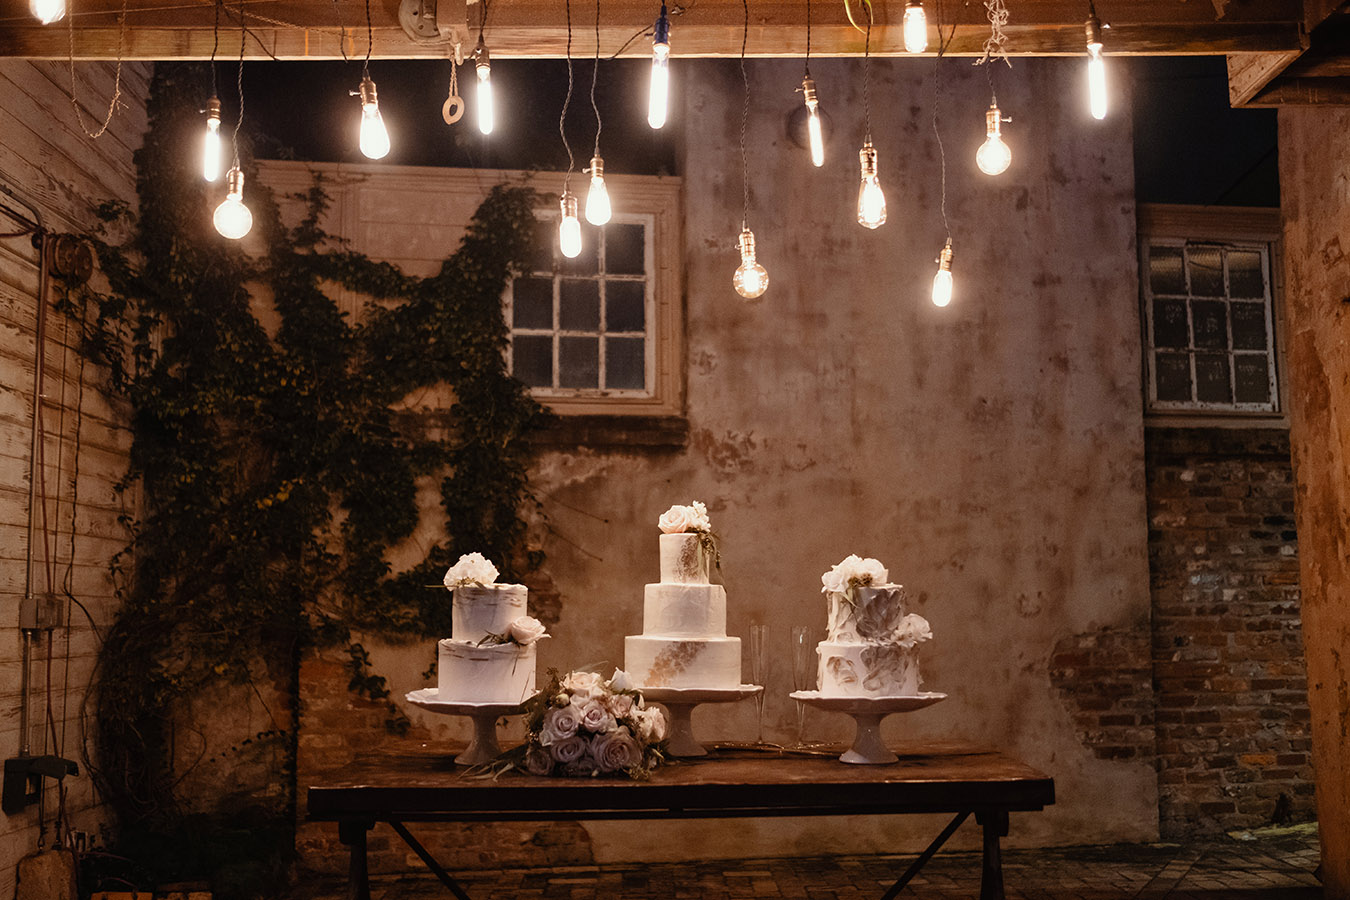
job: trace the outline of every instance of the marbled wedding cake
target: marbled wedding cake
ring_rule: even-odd
[[[906,612],[906,595],[902,585],[888,583],[888,571],[875,559],[862,559],[852,554],[821,577],[828,604],[827,638],[819,644],[818,690],[822,696],[865,697],[913,696],[919,693],[918,645],[932,638],[928,621],[916,614]]]
[[[705,505],[696,501],[690,506],[674,506],[659,518],[660,583],[645,585],[643,634],[625,637],[625,668],[639,688],[734,689],[740,687],[741,639],[726,635],[726,589],[709,581],[714,547]]]
[[[495,584],[498,570],[478,552],[464,555],[447,573],[443,583],[453,593],[452,637],[438,641],[438,701],[447,702],[491,704],[517,704],[535,693],[537,640],[547,636],[543,624],[527,615],[528,588],[521,584]]]

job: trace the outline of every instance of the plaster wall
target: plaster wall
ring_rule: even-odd
[[[1287,293],[1286,299],[1291,411],[1291,433],[1301,565],[1302,613],[1325,895],[1340,900],[1350,896],[1350,653],[1350,554],[1350,454],[1350,356],[1345,335],[1350,311],[1350,267],[1343,248],[1350,244],[1350,143],[1345,138],[1350,112],[1320,107],[1313,109],[1280,109],[1279,130]]]
[[[641,632],[642,586],[658,577],[656,519],[671,503],[704,500],[721,539],[730,633],[747,639],[752,622],[770,625],[764,738],[789,742],[797,737],[789,637],[792,624],[825,628],[819,575],[850,552],[882,559],[935,631],[923,654],[927,687],[951,695],[942,705],[885,722],[891,744],[957,737],[999,747],[1054,775],[1059,800],[1049,811],[1015,817],[1011,840],[1032,845],[1144,840],[1157,836],[1157,789],[1151,754],[1103,756],[1077,725],[1079,694],[1057,688],[1050,673],[1056,649],[1138,634],[1138,662],[1146,670],[1149,601],[1131,128],[1124,87],[1105,123],[1087,117],[1080,64],[1025,59],[995,74],[1015,163],[995,180],[974,168],[989,93],[985,73],[960,59],[941,62],[940,121],[947,159],[946,208],[956,251],[956,299],[944,310],[927,299],[944,232],[939,147],[933,132],[933,60],[876,60],[871,73],[872,128],[891,220],[873,233],[854,221],[863,107],[861,63],[823,60],[811,65],[832,127],[827,166],[817,171],[787,136],[787,116],[800,105],[801,62],[747,62],[753,95],[747,133],[752,193],[749,218],[772,282],[762,301],[747,304],[731,288],[741,216],[741,79],[736,62],[683,62],[675,68],[683,99],[684,393],[689,439],[684,446],[549,443],[531,476],[548,521],[536,531],[561,600],[561,615],[540,651],[540,667],[623,666],[623,635]],[[870,821],[844,830],[827,819],[729,823],[586,823],[590,852],[597,861],[884,851],[908,848],[937,830],[930,823]],[[434,170],[419,170],[415,196],[381,189],[380,166],[340,166],[341,184],[329,223],[364,249],[417,270],[409,246],[352,212],[362,196],[381,196],[380,221],[418,221],[418,244],[452,249],[468,212],[428,219],[408,203],[442,204]],[[363,634],[360,639],[396,698],[423,685],[431,647],[388,645]],[[752,702],[696,710],[696,730],[706,739],[755,739],[759,730]],[[311,717],[301,736],[301,773],[338,764],[358,748]],[[467,736],[466,724],[409,708],[414,738],[429,747]],[[851,733],[848,719],[810,711],[806,738],[843,741]],[[268,164],[261,177],[291,190],[309,178],[298,164]],[[1145,677],[1137,692],[1143,744],[1152,747],[1151,693]]]
[[[130,442],[125,409],[102,391],[107,374],[80,362],[78,328],[50,307],[56,296],[54,288],[45,305],[45,364],[36,513],[34,594],[54,593],[68,627],[55,628],[50,645],[44,637],[34,652],[30,744],[32,754],[55,753],[79,762],[80,776],[66,779],[68,828],[97,835],[106,820],[93,792],[83,754],[86,737],[82,706],[97,652],[97,633],[110,625],[116,604],[107,562],[125,546],[126,534],[117,519],[124,506],[112,487],[125,473]],[[88,138],[71,105],[72,70],[63,62],[0,61],[0,185],[36,202],[50,233],[83,232],[95,229],[94,207],[106,199],[135,202],[135,172],[131,158],[145,130],[149,65],[121,66],[121,103],[106,132],[97,140]],[[21,658],[20,603],[28,585],[26,555],[35,358],[38,352],[38,257],[28,234],[0,237],[0,609],[0,757],[18,756],[20,749]],[[17,861],[51,841],[56,791],[48,790],[41,814],[35,805],[12,816],[0,814],[0,898],[14,897]],[[74,86],[90,131],[101,125],[114,89],[114,64],[76,64]],[[22,205],[0,194],[0,205],[32,218]],[[14,218],[2,216],[0,233],[23,231]]]

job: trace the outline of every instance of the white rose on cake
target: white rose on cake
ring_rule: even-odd
[[[902,647],[911,648],[918,644],[932,639],[932,634],[930,626],[927,620],[915,613],[910,613],[903,618],[895,633],[895,639]]]
[[[689,532],[707,533],[711,531],[710,521],[705,504],[694,500],[691,505],[673,505],[658,518],[658,526],[663,533],[671,534]]]
[[[473,552],[464,555],[448,570],[443,579],[446,588],[452,590],[456,587],[471,584],[483,586],[494,584],[499,573],[496,567],[480,553]]]
[[[544,637],[548,637],[545,626],[538,619],[528,616],[521,616],[512,621],[509,627],[508,635],[509,639],[522,646],[527,646],[534,643]]]
[[[887,584],[889,576],[888,570],[875,558],[861,558],[856,555],[850,555],[822,575],[822,593],[844,593],[853,587]]]

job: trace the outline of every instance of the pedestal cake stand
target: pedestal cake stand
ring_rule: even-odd
[[[684,758],[708,756],[708,750],[694,737],[691,716],[694,707],[706,703],[720,703],[737,701],[751,697],[763,691],[763,685],[742,684],[735,688],[725,689],[691,689],[656,687],[638,688],[644,699],[658,702],[667,708],[670,715],[670,730],[668,738],[667,752],[670,756]]]
[[[838,758],[843,762],[854,764],[886,764],[896,762],[899,757],[887,748],[881,739],[880,726],[882,719],[889,714],[907,712],[923,708],[946,699],[947,693],[923,692],[916,695],[880,697],[849,697],[823,696],[817,691],[798,691],[790,694],[791,698],[825,710],[845,713],[854,717],[857,727],[852,747]]]
[[[407,693],[406,700],[414,705],[432,712],[469,717],[473,721],[474,734],[469,746],[454,758],[455,764],[469,766],[486,763],[500,755],[501,749],[497,739],[496,722],[500,717],[520,712],[527,697],[519,703],[481,703],[439,700],[437,688],[427,688]]]

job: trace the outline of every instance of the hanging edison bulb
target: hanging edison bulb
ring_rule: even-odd
[[[813,165],[817,167],[823,166],[824,160],[823,133],[817,92],[814,80],[809,75],[803,78],[802,89],[805,105],[808,111],[807,124],[809,148]]]
[[[215,210],[213,216],[213,224],[217,231],[226,238],[236,240],[243,238],[251,229],[253,219],[251,213],[242,200],[242,193],[244,181],[244,175],[238,167],[233,167],[227,174],[228,193],[225,199]]]
[[[951,239],[949,237],[937,260],[939,268],[934,278],[932,290],[932,301],[935,306],[946,307],[951,302],[953,291],[953,279],[951,269],[953,255]]]
[[[739,246],[741,257],[741,264],[736,270],[733,280],[734,289],[743,299],[752,300],[761,296],[767,288],[769,279],[766,269],[756,261],[755,239],[753,234],[747,227],[739,234]]]
[[[986,114],[987,138],[977,151],[976,158],[977,166],[983,173],[993,176],[1006,171],[1011,161],[1011,150],[1001,137],[1001,113],[995,101],[991,101],[991,105]]]
[[[575,258],[581,253],[582,247],[581,231],[578,216],[578,202],[576,196],[565,189],[560,200],[559,246],[563,255],[568,258]]]
[[[30,10],[33,16],[45,25],[61,20],[66,14],[66,0],[30,0]]]
[[[481,38],[474,52],[477,81],[477,121],[480,132],[484,135],[492,134],[495,124],[495,117],[491,81],[490,55]]]
[[[604,166],[602,158],[597,155],[592,157],[589,170],[591,177],[590,185],[587,196],[585,214],[587,221],[596,226],[603,226],[611,220],[612,210],[610,199],[604,179]]]
[[[359,143],[361,152],[369,159],[380,159],[390,151],[390,140],[388,132],[379,109],[375,82],[365,73],[359,87],[359,93],[362,111],[360,120]]]
[[[910,53],[922,53],[927,49],[928,41],[926,15],[920,0],[908,0],[903,17],[903,38],[906,51]]]
[[[1089,104],[1091,115],[1097,119],[1104,119],[1107,113],[1107,95],[1106,72],[1102,53],[1103,45],[1101,38],[1102,26],[1094,11],[1085,23],[1086,46],[1088,54],[1088,69]]]
[[[220,176],[222,157],[222,141],[220,133],[221,121],[221,104],[218,97],[212,96],[208,101],[206,113],[206,129],[203,142],[203,175],[206,181],[215,182]]]
[[[648,120],[651,128],[660,130],[666,122],[668,111],[670,45],[669,40],[670,25],[666,6],[663,1],[659,16],[654,26],[651,80],[650,79]]]
[[[870,229],[875,229],[886,222],[886,203],[877,175],[877,154],[870,140],[867,140],[860,151],[861,182],[859,191],[857,207],[857,217],[859,224]]]

